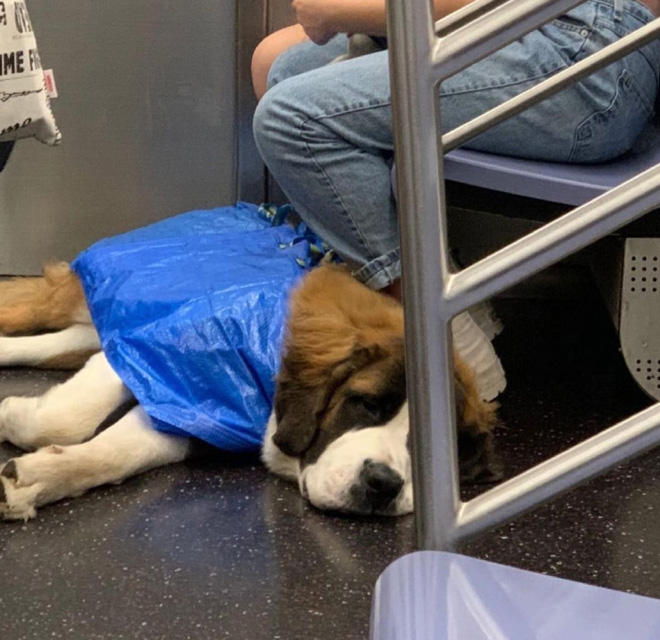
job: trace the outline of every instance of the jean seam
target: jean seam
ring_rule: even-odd
[[[397,271],[400,271],[400,267],[392,273],[392,268],[400,264],[400,250],[398,247],[372,260],[358,269],[354,270],[352,274],[355,278],[370,286],[370,282],[377,278],[379,286],[386,286],[392,282],[397,276]],[[384,280],[380,277],[384,275]]]
[[[660,61],[656,65],[656,60],[652,60],[648,54],[644,52],[649,51],[653,46],[657,46],[658,41],[655,40],[627,55],[631,56],[637,53],[643,57],[652,70],[657,74],[658,65]],[[629,29],[621,29],[622,33],[618,33],[613,27],[614,25],[604,22],[599,24],[599,28],[608,30],[618,38],[622,38],[632,33]]]
[[[360,231],[342,199],[326,172],[321,166],[317,160],[312,150],[309,145],[308,140],[303,131],[308,122],[315,121],[312,117],[300,116],[300,122],[298,132],[305,145],[306,150],[316,169],[323,177],[333,194],[345,219],[349,222],[349,225],[363,247],[369,250],[369,246],[361,231]]]
[[[591,30],[587,25],[579,26],[574,24],[570,24],[562,21],[561,17],[552,21],[547,25],[561,30],[566,31],[579,35],[585,29]]]
[[[640,20],[644,20],[648,17],[643,14],[648,11],[648,14],[652,16],[651,11],[646,8],[644,4],[638,3],[641,6],[632,8],[626,7],[624,5],[623,13],[628,14]],[[604,2],[601,0],[591,0],[594,4],[601,5],[605,7],[612,8],[614,3],[610,2]]]
[[[481,85],[477,87],[472,87],[464,89],[453,89],[443,93],[441,89],[441,95],[460,95],[481,92],[488,90],[499,90],[505,87],[511,87],[532,82],[538,81],[556,74],[557,73],[569,65],[559,64],[556,67],[542,74],[515,81],[510,81],[499,84]]]
[[[330,119],[360,112],[371,109],[377,109],[387,107],[391,107],[391,98],[389,100],[372,104],[362,104],[358,106],[353,106],[337,112],[329,114],[325,113],[315,118],[311,116],[307,119],[319,121]]]
[[[384,269],[388,268],[394,264],[399,260],[399,248],[395,248],[373,259],[358,269],[353,272],[356,274],[366,274],[369,278]]]
[[[636,97],[642,107],[646,112],[647,117],[650,118],[654,115],[654,107],[643,94],[639,88],[634,75],[626,68],[622,74],[622,76],[626,74],[628,81],[629,88]]]
[[[605,109],[592,113],[579,124],[575,129],[573,146],[569,158],[569,162],[575,161],[577,152],[580,145],[580,141],[578,138],[580,131],[586,125],[597,115],[606,116],[611,112],[620,96],[622,91],[623,84],[627,76],[631,75],[625,68],[618,76],[616,84],[616,90],[609,104]],[[637,92],[635,91],[635,95],[637,96]]]

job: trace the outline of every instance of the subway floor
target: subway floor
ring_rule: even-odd
[[[217,456],[151,472],[119,486],[101,488],[82,497],[43,508],[33,522],[0,524],[0,631],[11,640],[62,638],[129,640],[199,640],[229,638],[240,640],[363,640],[367,638],[371,591],[379,574],[393,559],[413,549],[413,519],[358,520],[329,516],[304,505],[295,488],[267,474],[254,459],[228,460]],[[574,300],[502,300],[496,305],[506,327],[496,344],[509,376],[509,388],[501,398],[501,415],[504,425],[496,439],[511,476],[650,404],[626,372],[607,313],[597,299]],[[464,552],[485,559],[579,581],[660,598],[660,453],[651,453],[465,546]],[[0,396],[38,393],[64,377],[60,374],[17,370],[5,370],[0,379]],[[16,451],[2,444],[0,459],[8,459]]]

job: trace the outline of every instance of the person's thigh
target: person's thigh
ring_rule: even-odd
[[[268,84],[269,88],[289,78],[327,65],[340,56],[347,52],[348,44],[348,39],[345,35],[341,34],[336,36],[325,45],[320,46],[308,41],[295,45],[282,53],[274,62],[268,76]]]
[[[604,69],[466,143],[466,147],[502,154],[547,160],[585,162],[604,160],[623,153],[630,147],[650,116],[658,80],[660,43],[656,43]],[[612,2],[588,2],[443,82],[440,89],[442,129],[448,132],[608,45],[643,24],[627,13],[617,32],[611,22]],[[360,148],[390,152],[392,144],[388,55],[382,52],[332,65],[327,64],[347,48],[346,36],[338,36],[322,48],[309,42],[294,47],[280,56],[273,66],[272,85],[287,79],[285,101],[291,105],[291,113],[302,112],[309,118],[324,118],[328,127]]]
[[[280,56],[282,67],[274,65],[271,101],[277,106],[278,118],[291,123],[291,132],[301,131],[300,123],[314,121],[327,130],[328,135],[337,137],[360,149],[374,153],[390,153],[392,149],[392,118],[388,55],[385,51],[335,64],[327,64],[304,71],[305,64],[310,64],[305,56],[297,56],[304,50],[314,51],[312,43],[305,43]],[[440,86],[442,127],[446,131],[459,126],[568,66],[568,62],[560,56],[541,34],[532,34],[447,80]],[[568,160],[575,124],[584,116],[578,112],[579,98],[564,92],[539,109],[529,110],[471,141],[468,146],[501,153],[526,153],[531,156]],[[561,121],[546,116],[551,112],[565,114]],[[525,142],[524,149],[520,149],[521,139]]]

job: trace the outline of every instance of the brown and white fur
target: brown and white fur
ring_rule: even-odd
[[[312,272],[292,295],[289,323],[273,411],[263,445],[262,458],[270,471],[297,483],[303,496],[318,508],[349,512],[400,515],[413,509],[405,383],[402,309],[394,300],[365,288],[340,268],[322,267]],[[82,368],[65,382],[52,388],[41,397],[9,397],[0,404],[0,441],[7,441],[31,453],[9,460],[0,473],[0,519],[26,519],[34,517],[38,507],[107,483],[119,483],[141,472],[185,459],[191,453],[192,440],[157,432],[140,406],[134,406],[115,421],[120,409],[135,400],[104,357],[77,278],[65,263],[47,267],[43,277],[0,281],[0,365],[72,369]],[[479,400],[472,374],[461,362],[456,363],[457,408],[464,475],[469,479],[492,479],[497,473],[491,433],[496,421],[495,406]],[[111,425],[97,433],[100,425]]]

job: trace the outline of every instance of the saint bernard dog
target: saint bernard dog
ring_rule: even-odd
[[[339,267],[323,266],[307,275],[291,296],[287,332],[271,418],[268,422],[261,459],[270,471],[296,483],[302,496],[319,509],[358,514],[402,515],[413,511],[413,500],[406,397],[402,308],[395,300],[365,287]],[[0,441],[7,441],[29,453],[8,461],[0,472],[0,519],[32,519],[40,506],[80,494],[105,483],[119,483],[138,473],[187,458],[194,448],[191,440],[158,432],[104,357],[78,279],[66,263],[47,267],[42,278],[17,278],[0,283],[0,365],[81,370],[40,397],[9,397],[0,404]],[[456,359],[455,372],[461,475],[471,481],[491,481],[499,474],[493,449],[492,434],[496,421],[496,404],[481,401],[472,371]]]

